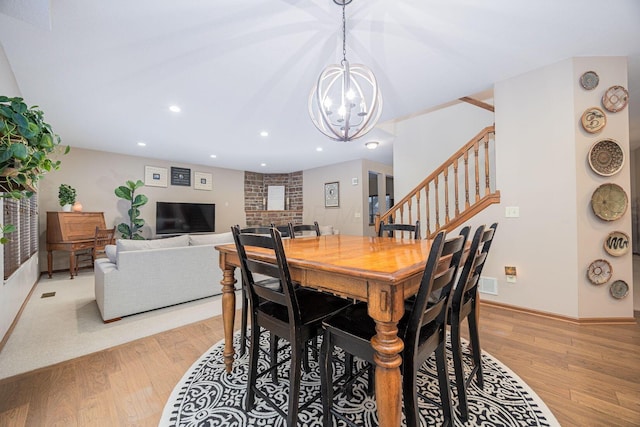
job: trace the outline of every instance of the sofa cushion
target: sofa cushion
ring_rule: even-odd
[[[198,235],[194,234],[189,236],[189,242],[191,246],[206,245],[215,245],[229,243],[233,243],[233,236],[231,232],[224,232],[226,233],[204,234]]]
[[[117,249],[116,245],[106,245],[105,248],[105,254],[111,263],[116,263],[116,259]]]
[[[116,243],[117,251],[129,251],[153,249],[180,247],[189,246],[189,235],[183,235],[169,238],[150,240],[138,240],[118,239]]]

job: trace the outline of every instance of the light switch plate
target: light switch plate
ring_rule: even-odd
[[[505,207],[505,217],[509,217],[514,218],[519,217],[519,207],[515,206],[511,206],[509,207]]]

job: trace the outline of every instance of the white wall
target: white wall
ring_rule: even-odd
[[[397,122],[395,126],[394,155],[393,162],[395,194],[397,201],[403,197],[461,147],[485,127],[490,126],[494,123],[494,114],[489,111],[464,102],[459,102],[442,109]]]
[[[618,301],[609,296],[608,284],[594,287],[586,278],[586,269],[592,260],[605,257],[615,267],[613,280],[622,279],[632,284],[631,254],[615,259],[603,252],[603,240],[610,231],[620,230],[630,234],[630,209],[618,222],[606,223],[594,217],[589,203],[593,190],[602,182],[616,182],[629,191],[629,170],[628,161],[621,173],[607,179],[597,176],[588,168],[587,153],[592,143],[605,137],[617,139],[628,157],[628,115],[610,112],[608,125],[599,135],[589,135],[581,129],[580,116],[588,106],[597,105],[605,89],[614,84],[627,86],[626,63],[623,58],[582,58],[566,60],[496,84],[494,91],[496,138],[497,187],[501,193],[501,204],[491,206],[470,222],[472,226],[499,221],[497,234],[483,276],[498,278],[499,296],[482,294],[482,298],[545,312],[576,318],[618,317],[629,318],[633,316],[633,295]],[[396,125],[398,138],[394,144],[394,174],[399,197],[426,176],[423,164],[427,164],[426,171],[432,170],[467,139],[457,143],[443,153],[440,144],[432,143],[433,127],[442,126],[435,134],[453,131],[455,109],[449,108],[430,118],[417,117]],[[578,77],[587,70],[596,70],[602,79],[596,92],[586,93],[578,85]],[[507,284],[503,266],[517,266],[517,284]],[[504,206],[519,206],[520,218],[504,218]],[[477,122],[475,129],[468,129],[472,136],[486,125]],[[421,144],[433,147],[432,153],[420,148]],[[465,118],[459,125],[474,122]]]
[[[83,206],[85,212],[93,211],[104,212],[106,225],[110,227],[128,221],[127,212],[129,203],[115,196],[114,189],[129,180],[144,180],[145,166],[163,167],[169,170],[171,166],[191,168],[192,186],[172,186],[168,178],[168,187],[158,187],[144,186],[137,190],[136,194],[144,194],[149,198],[149,202],[140,208],[142,217],[146,222],[143,233],[146,238],[154,237],[155,230],[156,201],[216,203],[215,232],[228,232],[233,224],[246,224],[244,205],[244,172],[240,171],[163,161],[141,157],[136,157],[91,150],[72,148],[69,154],[58,157],[63,161],[60,170],[49,173],[40,183],[39,190],[40,225],[40,264],[43,271],[47,268],[45,245],[46,239],[46,211],[61,211],[58,201],[58,188],[61,183],[69,184],[77,190],[77,199]],[[193,189],[193,175],[195,171],[211,173],[213,187],[212,191]],[[68,268],[68,255],[63,252],[54,252],[54,269]]]
[[[367,235],[371,233],[367,218],[368,212],[368,171],[372,171],[387,175],[392,175],[390,166],[374,162],[362,160],[356,160],[303,171],[303,202],[304,206],[303,221],[307,224],[317,220],[320,225],[331,225],[342,234]],[[324,203],[324,183],[336,181],[340,183],[340,206],[336,208],[325,208]],[[354,178],[358,180],[354,186]]]
[[[38,257],[34,255],[10,277],[5,282],[3,279],[0,288],[0,342],[7,332],[26,298],[36,282],[38,278]],[[0,95],[12,97],[21,95],[12,70],[9,64],[1,44],[0,45]],[[4,278],[4,264],[0,261],[0,278]],[[2,260],[4,255],[4,247],[0,244],[0,260]],[[3,208],[2,198],[0,200],[0,208]]]

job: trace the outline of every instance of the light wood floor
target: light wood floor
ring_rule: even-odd
[[[32,372],[0,381],[0,426],[157,426],[165,403],[173,388],[193,362],[214,343],[223,338],[221,318],[217,317]],[[615,326],[573,325],[565,322],[483,305],[481,312],[481,342],[484,349],[508,366],[533,388],[552,410],[562,426],[640,426],[640,327],[636,325]]]

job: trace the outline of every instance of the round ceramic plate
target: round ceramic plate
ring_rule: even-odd
[[[592,133],[596,133],[603,129],[606,124],[606,116],[604,112],[600,108],[596,107],[592,107],[585,110],[581,118],[581,122],[583,127],[587,132]]]
[[[604,244],[604,248],[606,252],[610,255],[615,256],[621,256],[625,254],[629,251],[630,244],[629,240],[629,236],[625,233],[620,231],[614,231],[609,234],[605,240]]]
[[[588,90],[592,90],[598,86],[599,80],[599,76],[593,71],[586,71],[580,78],[580,84],[584,89]]]
[[[628,198],[624,190],[619,185],[612,183],[606,183],[598,187],[593,194],[591,200],[592,209],[596,216],[606,221],[611,221],[619,219],[626,211],[628,203]]]
[[[602,98],[602,104],[604,108],[611,112],[617,112],[623,110],[627,106],[629,97],[628,92],[624,87],[620,86],[611,86],[605,93]]]
[[[595,285],[600,285],[605,283],[609,281],[611,277],[613,272],[611,264],[607,261],[603,259],[599,259],[592,262],[589,266],[587,272],[587,276],[590,281]]]
[[[628,285],[625,281],[621,280],[615,280],[610,286],[610,292],[613,297],[617,299],[621,299],[627,296],[629,290],[629,286]]]
[[[621,147],[615,141],[608,139],[607,139],[596,142],[590,149],[588,158],[591,168],[598,174],[604,176],[610,176],[619,172],[623,166],[624,160],[624,154]]]

